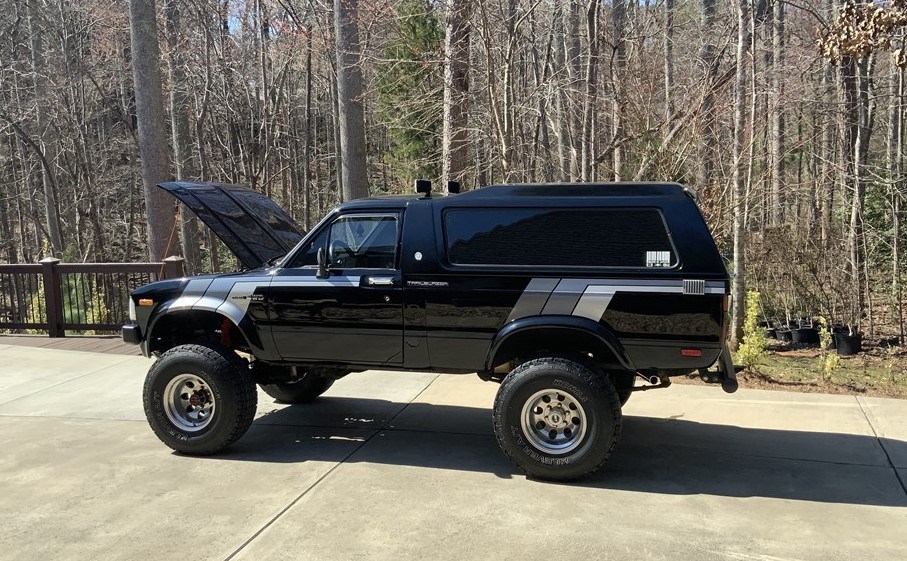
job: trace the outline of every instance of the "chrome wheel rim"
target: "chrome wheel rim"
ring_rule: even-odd
[[[213,417],[216,405],[213,392],[205,380],[194,374],[185,373],[175,376],[167,385],[164,392],[164,410],[171,423],[181,430],[188,432],[197,432],[209,425]]]
[[[569,453],[582,443],[587,429],[587,417],[583,407],[573,395],[562,390],[553,388],[539,391],[527,399],[522,407],[521,422],[523,432],[533,447],[547,454],[558,455]]]

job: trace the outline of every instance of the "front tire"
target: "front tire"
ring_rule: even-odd
[[[164,353],[152,366],[146,378],[143,391],[144,410],[150,426],[161,441],[174,450],[191,455],[209,455],[224,449],[242,436],[249,428],[254,418],[257,402],[255,383],[247,362],[230,349],[216,344],[192,344],[176,346]]]
[[[540,479],[564,481],[574,480],[589,475],[604,464],[619,436],[621,425],[620,401],[610,377],[593,366],[570,358],[545,357],[528,361],[520,365],[504,378],[495,399],[493,414],[494,432],[502,451],[529,475]]]

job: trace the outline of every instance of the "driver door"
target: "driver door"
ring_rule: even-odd
[[[302,249],[291,264],[277,273],[269,287],[268,299],[272,313],[272,332],[277,349],[283,359],[304,362],[335,362],[361,364],[403,364],[403,298],[398,251],[400,236],[400,213],[342,214],[323,230],[308,247]],[[323,248],[329,262],[328,278],[317,278],[317,248]]]

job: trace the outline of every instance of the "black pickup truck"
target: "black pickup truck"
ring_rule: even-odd
[[[240,438],[252,424],[257,402],[256,384],[276,400],[300,404],[317,398],[343,375],[373,369],[469,373],[500,384],[491,416],[501,449],[525,472],[541,479],[568,480],[588,475],[606,461],[621,431],[621,408],[633,392],[670,386],[670,377],[695,372],[731,392],[736,389],[735,371],[725,346],[729,285],[728,273],[692,196],[681,185],[647,183],[498,185],[447,196],[432,196],[426,184],[415,195],[362,199],[339,205],[305,236],[283,209],[253,189],[216,184],[167,183],[159,185],[192,209],[236,255],[245,268],[244,272],[165,280],[142,287],[131,294],[131,322],[123,328],[123,340],[140,345],[145,356],[157,356],[144,384],[144,408],[152,429],[168,447],[188,454],[212,454]]]

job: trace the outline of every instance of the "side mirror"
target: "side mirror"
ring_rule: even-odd
[[[317,278],[328,278],[328,267],[326,261],[324,248],[320,247],[317,251],[317,266],[318,264]]]

